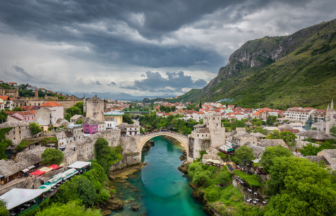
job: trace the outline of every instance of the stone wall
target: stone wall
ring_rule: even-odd
[[[125,137],[121,137],[120,140],[120,144],[123,149],[123,152],[126,153],[140,152],[142,150],[138,149],[138,143],[140,143],[140,136],[127,136]]]
[[[28,124],[25,126],[19,126],[13,127],[13,129],[9,131],[6,135],[6,139],[12,140],[12,144],[14,148],[20,144],[23,139],[30,138],[32,137]]]

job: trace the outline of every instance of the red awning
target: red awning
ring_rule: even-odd
[[[60,168],[61,167],[55,164],[52,165],[48,168],[53,168],[51,169],[56,170]]]
[[[45,174],[43,173],[47,173],[45,171],[37,170],[29,174],[31,175],[35,175],[39,176]]]

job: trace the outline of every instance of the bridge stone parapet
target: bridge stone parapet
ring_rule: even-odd
[[[158,131],[160,132],[155,132],[143,135],[140,135],[140,141],[138,144],[138,149],[141,156],[142,149],[146,142],[155,137],[162,136],[168,136],[173,138],[180,142],[183,148],[186,150],[187,156],[189,155],[188,138],[189,137],[181,134],[175,133],[174,133],[167,131]]]

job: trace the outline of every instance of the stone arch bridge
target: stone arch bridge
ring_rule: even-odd
[[[138,144],[138,149],[141,157],[141,155],[143,146],[144,146],[147,141],[155,137],[160,136],[168,136],[173,138],[180,142],[182,146],[186,151],[187,155],[188,158],[189,154],[188,139],[188,136],[176,133],[172,133],[168,131],[158,131],[160,132],[156,132],[140,136],[140,141]]]

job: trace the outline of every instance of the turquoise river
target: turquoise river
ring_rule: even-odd
[[[182,163],[179,159],[183,152],[183,148],[177,145],[173,145],[167,140],[162,137],[157,137],[152,139],[156,144],[147,152],[143,152],[142,157],[142,161],[148,163],[142,170],[133,174],[128,176],[127,180],[114,181],[112,185],[116,187],[118,197],[126,202],[123,210],[111,213],[114,216],[139,216],[144,213],[150,216],[204,216],[208,215],[203,210],[203,204],[191,197],[192,189],[189,185],[190,180],[187,178],[177,169]],[[132,211],[131,206],[140,206],[139,211]]]

